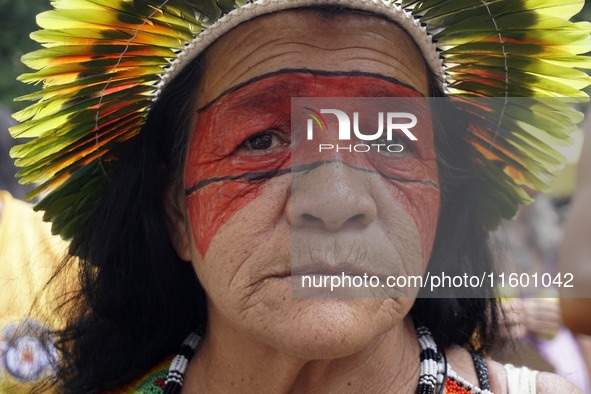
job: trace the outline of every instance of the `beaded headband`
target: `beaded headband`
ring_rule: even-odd
[[[514,215],[519,204],[529,200],[521,185],[540,190],[547,189],[551,172],[561,163],[561,157],[549,143],[565,143],[581,115],[562,102],[548,103],[537,97],[587,98],[582,89],[591,83],[591,78],[577,68],[591,68],[590,58],[580,55],[591,50],[589,23],[568,21],[585,3],[580,0],[282,0],[53,0],[54,9],[38,15],[37,22],[43,29],[30,35],[45,48],[23,56],[23,62],[37,71],[18,77],[25,83],[42,83],[42,90],[20,98],[37,102],[13,116],[22,124],[11,129],[12,136],[35,139],[12,149],[22,183],[41,182],[27,197],[47,193],[35,208],[45,211],[44,220],[53,221],[53,232],[70,239],[101,202],[101,194],[108,182],[124,143],[141,132],[148,113],[160,90],[189,62],[223,34],[244,21],[279,10],[322,5],[334,5],[381,14],[403,27],[416,43],[433,72],[441,77],[447,94],[459,100],[469,97],[501,97],[501,111],[475,107],[472,111],[493,126],[469,129],[466,138],[474,149],[482,182],[489,182],[497,193],[482,196],[490,210],[489,228]],[[530,97],[528,107],[537,111],[524,121],[505,112],[508,97]],[[553,130],[544,117],[534,114],[560,113],[564,128]]]

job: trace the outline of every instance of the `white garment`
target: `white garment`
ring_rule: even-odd
[[[518,368],[510,364],[505,364],[504,366],[507,376],[507,384],[508,394],[536,394],[536,379],[538,371],[533,370],[523,367]]]

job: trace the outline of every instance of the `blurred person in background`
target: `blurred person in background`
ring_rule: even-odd
[[[569,208],[564,226],[564,236],[560,246],[558,270],[564,272],[571,272],[574,276],[574,289],[562,289],[560,302],[562,317],[566,326],[575,333],[578,333],[579,342],[588,362],[588,371],[591,376],[591,298],[581,298],[581,290],[591,287],[591,108],[586,111],[586,120],[583,126],[584,140],[577,172],[577,187]]]
[[[32,205],[21,200],[31,187],[19,184],[15,178],[16,168],[8,153],[14,142],[7,129],[16,124],[4,109],[0,111],[0,356],[0,393],[29,393],[33,386],[53,373],[53,365],[56,361],[57,353],[52,343],[51,330],[58,323],[43,310],[44,299],[37,300],[39,309],[32,310],[37,296],[45,286],[66,252],[67,244],[58,237],[51,234],[51,226],[42,220],[42,213],[33,211]]]
[[[493,357],[506,361],[518,362],[535,369],[554,372],[568,379],[586,392],[591,392],[588,372],[589,360],[585,351],[585,338],[576,337],[565,326],[562,318],[557,289],[536,287],[531,282],[530,288],[522,288],[518,294],[505,294],[501,304],[504,311],[503,323],[507,329],[503,331],[501,347],[492,351]],[[559,216],[551,198],[547,194],[535,193],[535,202],[521,208],[515,220],[505,222],[502,228],[496,235],[498,258],[502,260],[506,272],[526,273],[530,275],[537,273],[539,277],[546,272],[554,278],[558,272],[557,257],[563,234]]]
[[[566,272],[572,272],[574,276],[574,289],[563,289],[561,303],[562,315],[565,323],[572,331],[591,335],[591,298],[579,298],[581,293],[580,289],[588,288],[591,284],[591,108],[587,113],[586,120],[584,124],[584,141],[577,173],[577,184],[576,191],[572,199],[564,228],[564,237],[560,246],[559,263],[559,270]]]

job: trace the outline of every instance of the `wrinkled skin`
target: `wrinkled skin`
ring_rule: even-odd
[[[378,383],[391,388],[398,373],[414,377],[404,384],[414,388],[418,380],[418,347],[408,315],[413,299],[292,299],[290,292],[291,232],[304,235],[303,245],[310,245],[310,259],[323,264],[356,264],[369,257],[365,251],[390,256],[393,273],[423,272],[432,246],[438,212],[439,190],[431,128],[426,129],[408,153],[396,158],[378,158],[369,164],[374,173],[362,171],[345,158],[297,174],[301,187],[291,190],[292,174],[278,171],[291,167],[290,120],[290,96],[368,96],[376,93],[367,87],[380,87],[384,96],[427,96],[426,67],[418,49],[404,31],[389,22],[363,15],[347,15],[325,20],[306,11],[290,11],[262,17],[243,24],[217,41],[205,55],[205,74],[198,88],[195,125],[186,160],[184,193],[172,192],[169,214],[173,241],[180,257],[192,263],[208,297],[208,326],[196,360],[191,363],[188,383],[205,373],[210,379],[216,373],[200,365],[201,360],[211,360],[220,365],[238,364],[235,373],[218,375],[220,387],[234,381],[252,381],[271,392],[330,387],[340,372],[340,364],[351,364],[355,359],[376,360],[384,358],[391,367],[390,377]],[[274,361],[265,367],[274,372],[254,379],[251,359]],[[386,181],[384,160],[395,160],[393,174],[404,181]],[[253,180],[247,174],[267,171],[275,175]],[[396,345],[399,351],[392,355],[385,344]],[[357,378],[373,373],[359,370]],[[430,182],[404,182],[410,179],[422,179]]]
[[[327,162],[304,151],[294,165],[298,147],[292,143],[290,125],[290,96],[327,97],[363,97],[378,96],[419,97],[428,95],[428,79],[424,59],[408,35],[394,24],[369,15],[345,14],[328,19],[308,9],[267,15],[242,24],[216,41],[204,56],[204,77],[197,88],[194,125],[186,160],[183,191],[170,187],[165,203],[171,236],[179,257],[191,262],[207,295],[208,321],[205,334],[187,371],[183,392],[227,393],[232,392],[416,392],[419,373],[419,348],[409,312],[413,298],[291,298],[291,237],[298,237],[297,255],[323,267],[362,264],[388,256],[388,267],[397,275],[424,272],[433,243],[439,207],[439,187],[431,127],[423,128],[417,142],[408,143],[405,155],[392,157],[374,156],[365,161],[345,155],[331,157]],[[476,381],[469,355],[461,349],[450,349],[449,358],[457,372],[469,380]],[[493,386],[503,393],[503,371],[494,369]],[[300,163],[314,166],[300,171]]]

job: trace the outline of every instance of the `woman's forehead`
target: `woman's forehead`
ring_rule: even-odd
[[[238,26],[215,42],[205,53],[203,64],[205,71],[200,82],[197,106],[201,107],[226,91],[249,80],[285,69],[296,69],[338,72],[360,72],[376,74],[395,79],[412,87],[426,96],[428,92],[427,68],[419,50],[405,31],[395,24],[376,16],[352,12],[327,18],[319,11],[307,9],[286,11],[263,16]]]

